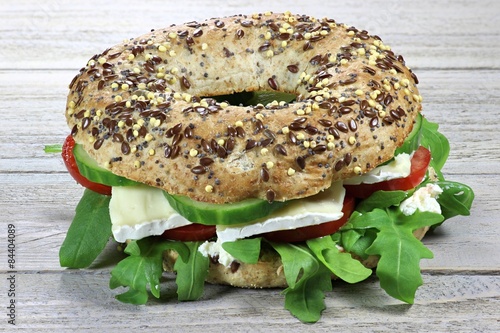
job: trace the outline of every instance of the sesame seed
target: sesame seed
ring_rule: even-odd
[[[212,185],[208,185],[206,186],[205,187],[205,191],[209,193],[212,193],[214,189]]]
[[[361,175],[362,170],[361,167],[357,166],[353,168],[354,173],[355,173],[359,175]]]
[[[137,168],[139,168],[141,164],[140,161],[136,160],[134,163],[134,167]]]
[[[148,143],[149,142],[153,140],[153,135],[152,135],[149,133],[147,133],[145,137],[145,139]]]
[[[357,141],[355,137],[354,136],[350,136],[348,140],[349,144],[354,145]]]
[[[268,161],[267,163],[266,161],[266,168],[268,169],[272,169],[274,167],[274,163],[272,161]]]
[[[359,89],[358,88],[355,92],[356,95],[358,96],[362,96],[364,94],[363,90]]]
[[[268,149],[266,148],[262,148],[260,151],[261,155],[266,156],[268,153]]]
[[[288,176],[291,176],[295,174],[296,172],[296,170],[292,168],[289,168],[287,171]]]
[[[155,150],[153,149],[149,149],[148,154],[151,156],[155,155]]]
[[[241,121],[236,121],[235,124],[236,127],[242,127],[243,126],[243,122]]]

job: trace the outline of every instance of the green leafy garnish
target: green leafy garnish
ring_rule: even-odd
[[[356,211],[361,212],[367,212],[371,211],[376,208],[386,208],[397,205],[403,201],[404,199],[408,197],[408,193],[405,191],[375,191],[371,196],[364,200],[359,203],[356,207]]]
[[[61,153],[62,151],[62,145],[60,144],[53,144],[51,145],[45,145],[44,148],[44,152],[47,153]]]
[[[84,193],[77,207],[75,216],[64,240],[59,252],[60,265],[63,267],[76,268],[83,268],[89,266],[103,250],[112,235],[111,228],[111,222],[108,208],[110,196],[102,195],[87,189]]]
[[[440,186],[443,191],[439,196],[437,200],[441,206],[442,214],[446,220],[447,219],[459,215],[466,216],[470,216],[470,211],[474,197],[474,192],[469,186],[460,183],[448,181],[440,181],[435,184]]]
[[[437,173],[440,180],[444,180],[441,170],[443,167],[449,155],[450,149],[449,142],[445,136],[438,131],[439,124],[430,122],[424,118],[422,120],[422,133],[419,144],[430,150],[432,157],[430,165]]]
[[[160,280],[163,270],[163,252],[170,249],[174,250],[180,255],[173,268],[177,273],[176,281],[178,288],[178,299],[182,301],[198,299],[203,294],[205,277],[208,271],[208,258],[201,255],[197,250],[200,243],[196,242],[184,242],[163,241],[153,237],[149,237],[136,241],[130,242],[124,252],[130,255],[118,263],[118,265],[111,271],[110,288],[114,289],[121,286],[130,288],[124,293],[117,295],[116,298],[122,302],[136,304],[145,304],[148,299],[148,288],[154,297],[160,298]]]
[[[313,252],[320,262],[328,268],[337,277],[349,283],[356,283],[364,280],[372,274],[371,270],[363,266],[360,261],[353,259],[351,254],[340,250],[332,239],[331,237],[320,237],[322,238],[311,239],[306,242],[309,249]]]
[[[432,258],[432,252],[428,249],[413,235],[413,231],[426,226],[430,226],[442,222],[444,218],[439,214],[427,212],[417,212],[410,216],[403,215],[397,207],[392,209],[375,209],[371,212],[355,215],[350,220],[352,227],[369,228],[374,228],[378,230],[377,235],[373,242],[365,251],[368,255],[376,255],[380,257],[376,272],[382,288],[391,296],[408,303],[413,303],[416,290],[422,283],[419,263],[422,258]]]
[[[248,239],[243,239],[231,242],[226,242],[222,243],[222,248],[231,255],[242,262],[250,264],[254,264],[257,263],[260,255],[261,247],[261,238],[252,238]]]
[[[174,268],[177,274],[176,278],[178,299],[180,301],[190,301],[199,299],[203,295],[205,279],[208,273],[209,263],[209,258],[202,255],[198,250],[198,247],[202,244],[199,242],[184,242],[186,243],[176,242],[178,244],[183,244],[188,248],[188,252],[184,252],[175,263]]]
[[[283,264],[285,276],[288,286],[283,292],[285,296],[285,308],[300,320],[304,322],[317,322],[321,316],[321,312],[325,309],[324,296],[324,292],[331,291],[332,287],[331,280],[331,273],[323,264],[322,266],[306,246],[287,243],[272,243],[273,248],[280,254]]]

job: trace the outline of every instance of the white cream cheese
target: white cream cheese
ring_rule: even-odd
[[[400,210],[404,215],[409,216],[413,214],[418,210],[422,212],[432,212],[436,213],[441,214],[441,207],[436,199],[443,191],[438,185],[434,184],[427,184],[426,186],[421,188],[414,192],[412,196],[405,200],[400,204]]]
[[[216,242],[211,241],[207,241],[200,245],[198,249],[199,252],[206,257],[218,257],[218,262],[227,267],[230,267],[232,262],[236,259],[222,248],[222,241],[218,238]]]
[[[344,184],[349,185],[357,185],[363,183],[367,184],[371,184],[393,179],[401,178],[405,178],[410,174],[411,168],[411,156],[406,153],[402,153],[394,157],[394,160],[387,164],[378,167],[362,175],[354,177],[344,180]]]

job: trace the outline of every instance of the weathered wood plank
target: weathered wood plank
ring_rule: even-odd
[[[112,291],[107,287],[109,276],[105,271],[67,271],[62,274],[29,272],[16,275],[20,292],[18,300],[18,326],[27,329],[34,329],[38,332],[47,332],[64,327],[68,331],[84,328],[92,330],[100,329],[133,331],[138,329],[161,330],[167,329],[171,332],[212,332],[233,331],[237,332],[326,330],[335,327],[335,331],[361,332],[372,331],[427,331],[431,332],[467,331],[494,332],[500,329],[498,307],[500,300],[500,276],[436,276],[424,275],[425,284],[419,289],[413,306],[402,303],[388,296],[379,288],[377,279],[370,279],[362,283],[355,285],[334,282],[334,290],[324,299],[327,307],[321,320],[313,326],[304,325],[291,316],[284,308],[284,300],[279,290],[248,290],[206,285],[205,295],[201,301],[177,303],[172,277],[166,277],[162,289],[162,300],[152,300],[145,306],[137,306],[120,303],[113,298],[120,290]],[[0,278],[5,279],[6,274],[0,274]]]
[[[102,51],[109,46],[152,29],[210,17],[225,16],[242,13],[249,14],[264,10],[282,11],[289,10],[319,17],[329,16],[337,20],[381,36],[390,45],[394,45],[395,50],[405,55],[411,67],[446,68],[469,68],[500,67],[500,61],[497,56],[500,45],[490,41],[499,39],[498,18],[499,2],[492,0],[470,2],[455,2],[451,1],[429,2],[423,5],[419,2],[384,1],[379,0],[369,3],[359,0],[343,5],[334,2],[314,1],[293,4],[281,1],[271,3],[261,0],[249,2],[227,1],[222,5],[216,0],[207,1],[195,0],[181,6],[164,1],[151,1],[147,4],[123,3],[119,6],[94,0],[79,4],[55,1],[39,2],[28,0],[2,3],[0,13],[0,38],[3,42],[0,52],[0,68],[74,68],[83,64],[94,54]]]

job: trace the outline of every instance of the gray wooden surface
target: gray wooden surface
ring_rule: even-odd
[[[0,219],[0,280],[0,332],[14,329],[8,322],[8,279],[11,274],[7,261],[8,223],[16,228],[16,327],[35,332],[159,330],[169,332],[267,331],[422,332],[500,332],[500,243],[498,233],[500,210],[500,136],[499,127],[500,105],[500,4],[497,0],[461,1],[317,1],[275,2],[256,0],[249,2],[211,0],[177,1],[90,1],[80,2],[19,0],[15,2],[2,1],[0,5]],[[61,143],[68,132],[63,115],[68,83],[91,56],[124,39],[170,24],[232,14],[261,12],[265,10],[298,12],[319,17],[328,16],[378,35],[398,53],[402,54],[420,79],[420,89],[424,99],[424,112],[429,119],[440,123],[442,132],[450,139],[452,151],[444,172],[448,178],[472,185],[477,195],[471,217],[455,217],[423,240],[434,253],[435,259],[421,261],[425,285],[418,290],[415,305],[409,306],[386,296],[374,278],[355,286],[336,282],[326,299],[327,308],[316,325],[303,325],[285,311],[280,290],[246,290],[207,285],[203,301],[178,303],[172,290],[172,276],[166,276],[163,286],[164,299],[139,306],[121,304],[112,297],[118,292],[108,289],[109,271],[115,261],[115,244],[110,243],[106,252],[90,270],[64,270],[58,266],[58,251],[82,191],[67,174],[59,155],[44,154],[43,148],[45,144]]]

